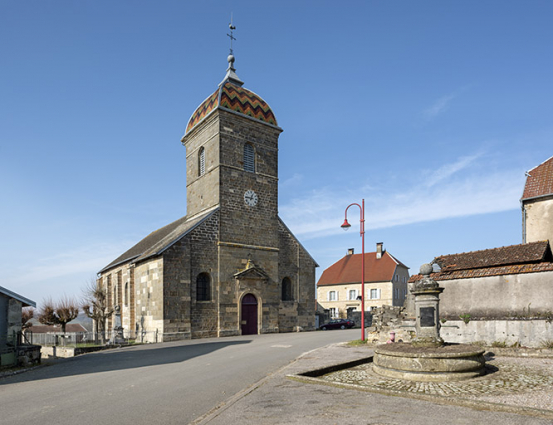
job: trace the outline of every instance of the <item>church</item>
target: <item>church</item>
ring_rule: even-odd
[[[186,149],[187,191],[187,215],[151,233],[98,272],[98,281],[107,291],[109,308],[119,307],[124,334],[141,333],[151,340],[154,333],[159,341],[313,330],[315,326],[315,261],[278,216],[278,138],[282,131],[271,108],[261,97],[244,87],[234,68],[235,59],[231,50],[226,75],[216,90],[192,114],[181,141]],[[107,330],[114,327],[113,315],[107,324]]]

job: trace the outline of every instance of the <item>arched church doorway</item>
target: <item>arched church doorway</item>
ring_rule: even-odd
[[[241,329],[242,335],[249,335],[258,333],[258,303],[256,297],[252,294],[247,294],[242,298],[241,319]]]

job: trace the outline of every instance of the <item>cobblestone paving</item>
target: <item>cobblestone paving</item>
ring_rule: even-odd
[[[380,376],[372,371],[372,363],[367,364],[325,375],[322,379],[333,382],[352,384],[379,389],[392,390],[404,392],[443,396],[448,396],[452,395],[470,398],[477,398],[481,396],[511,394],[517,392],[522,392],[546,390],[550,391],[553,386],[553,368],[545,369],[528,367],[508,361],[487,360],[487,375],[469,380],[441,383],[408,381]]]

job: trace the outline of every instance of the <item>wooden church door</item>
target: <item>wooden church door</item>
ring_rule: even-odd
[[[241,327],[242,335],[249,335],[258,333],[258,303],[256,297],[252,294],[246,294],[242,300],[242,304]]]

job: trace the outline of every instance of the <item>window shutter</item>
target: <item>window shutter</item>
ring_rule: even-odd
[[[199,176],[201,176],[205,174],[205,150],[203,147],[200,149],[199,156]]]
[[[381,297],[381,289],[377,289],[377,299],[380,299]]]
[[[255,161],[254,150],[253,146],[249,143],[244,144],[244,170],[250,172],[255,172]]]

